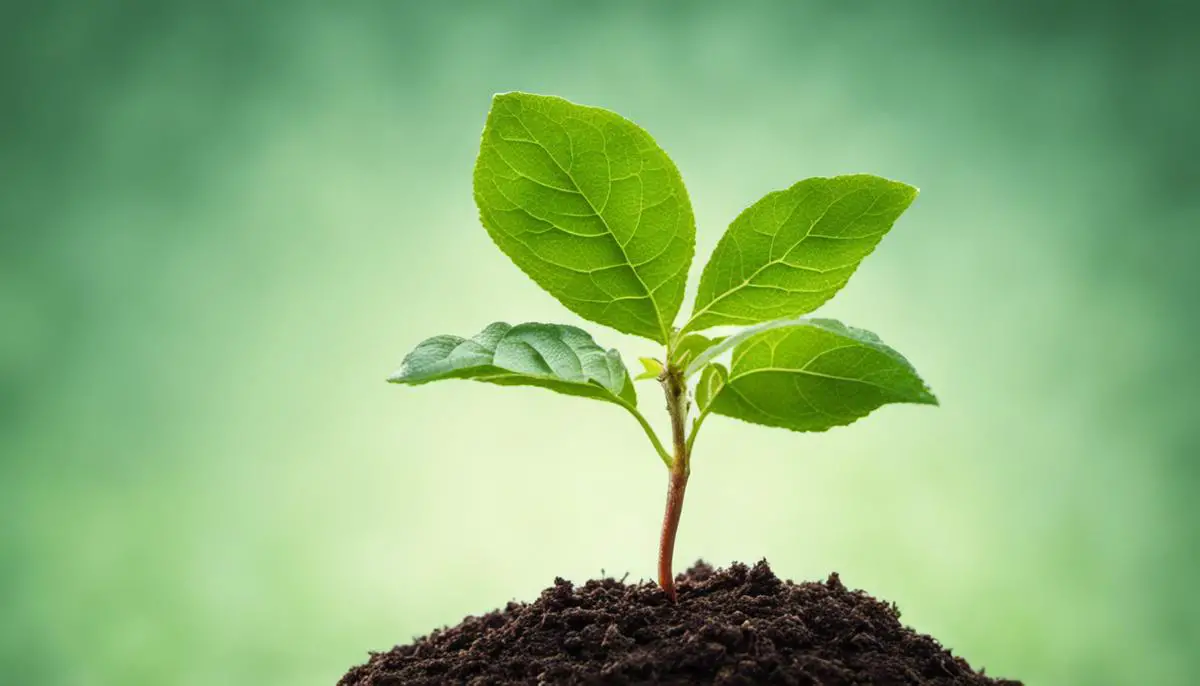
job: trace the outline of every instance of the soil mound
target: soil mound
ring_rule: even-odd
[[[542,684],[770,684],[835,686],[850,685],[994,685],[1019,686],[1019,682],[989,678],[946,650],[937,641],[901,625],[897,608],[859,591],[846,590],[835,573],[822,583],[780,581],[763,560],[751,568],[739,563],[718,571],[701,561],[678,577],[679,602],[673,605],[654,583],[627,584],[610,578],[590,581],[578,587],[560,578],[533,603],[509,603],[506,609],[475,617],[384,653],[373,653],[367,663],[349,670],[338,686]]]

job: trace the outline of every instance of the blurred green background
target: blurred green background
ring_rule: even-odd
[[[917,184],[923,195],[824,313],[873,330],[908,355],[943,400],[941,409],[893,405],[850,428],[806,436],[713,418],[699,441],[676,559],[769,560],[779,575],[804,580],[839,570],[847,583],[898,603],[907,621],[991,673],[1045,685],[1192,684],[1200,667],[1200,531],[1196,356],[1200,183],[1195,17],[1155,3],[628,3],[7,3],[0,27],[0,683],[38,686],[328,684],[376,650],[537,592],[559,575],[580,581],[601,573],[651,578],[667,476],[635,424],[619,409],[539,391],[454,382],[411,390],[382,383],[410,347],[433,333],[472,334],[493,320],[581,322],[521,275],[485,236],[471,199],[470,174],[491,93],[519,88],[612,108],[648,128],[679,164],[697,210],[699,268],[732,216],[765,193],[807,176],[866,171]],[[652,345],[586,325],[631,361]],[[657,416],[657,388],[646,386],[642,403]]]

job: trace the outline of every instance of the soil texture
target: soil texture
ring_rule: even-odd
[[[773,684],[804,686],[979,685],[1020,686],[1020,682],[989,678],[930,638],[901,625],[898,608],[859,591],[849,591],[834,573],[824,582],[795,583],[778,579],[763,560],[751,568],[739,563],[717,571],[702,561],[678,577],[678,604],[672,604],[654,583],[627,584],[607,577],[578,586],[559,578],[532,603],[509,603],[505,609],[478,616],[384,653],[373,653],[367,663],[349,670],[338,686],[402,686],[524,684],[715,684],[730,685]]]

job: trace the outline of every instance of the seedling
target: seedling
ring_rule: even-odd
[[[695,224],[686,189],[673,162],[646,131],[615,113],[549,96],[510,92],[494,96],[474,173],[474,195],[483,225],[499,248],[538,285],[584,319],[665,345],[661,358],[641,358],[644,371],[635,378],[656,380],[664,390],[671,429],[670,451],[638,409],[634,385],[618,351],[597,345],[590,334],[572,325],[495,322],[470,339],[445,334],[420,342],[389,381],[413,385],[444,379],[471,379],[503,385],[529,385],[614,404],[626,410],[640,425],[669,472],[666,509],[661,531],[658,566],[658,583],[673,601],[676,596],[671,561],[697,434],[711,413],[793,431],[820,431],[851,423],[887,403],[938,404],[908,361],[873,334],[829,319],[801,319],[836,294],[917,195],[917,189],[905,184],[866,174],[811,178],[766,195],[735,218],[702,272],[690,319],[676,327],[695,244]],[[725,336],[707,337],[698,332],[727,326],[743,327]],[[716,360],[732,350],[729,367]]]

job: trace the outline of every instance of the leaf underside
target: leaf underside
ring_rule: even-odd
[[[691,319],[684,330],[696,331],[719,325],[748,325],[810,313],[841,289],[861,262],[874,248],[916,196],[916,189],[905,184],[870,175],[858,174],[828,178],[821,177],[806,179],[784,190],[770,193],[741,213],[730,225],[702,273]]]
[[[812,319],[798,322],[790,326],[767,329],[743,341],[735,347],[728,377],[715,397],[709,400],[713,412],[754,423],[800,431],[820,431],[853,422],[885,404],[896,403],[938,404],[936,399],[906,359],[870,332],[845,326],[836,320]],[[702,386],[710,370],[718,365],[709,365],[702,376]]]
[[[596,344],[588,333],[576,327],[556,324],[526,323],[513,326],[497,321],[470,339],[452,335],[440,335],[425,340],[406,356],[399,370],[387,380],[399,384],[417,385],[444,379],[470,379],[502,385],[522,385],[543,387],[560,393],[597,399],[636,407],[636,395],[625,366],[616,350],[605,350]]]
[[[483,135],[474,175],[474,194],[483,224],[502,251],[534,281],[578,315],[617,330],[666,343],[682,301],[688,269],[694,253],[695,229],[692,208],[677,168],[647,132],[611,111],[577,105],[560,98],[520,93],[495,95]]]

